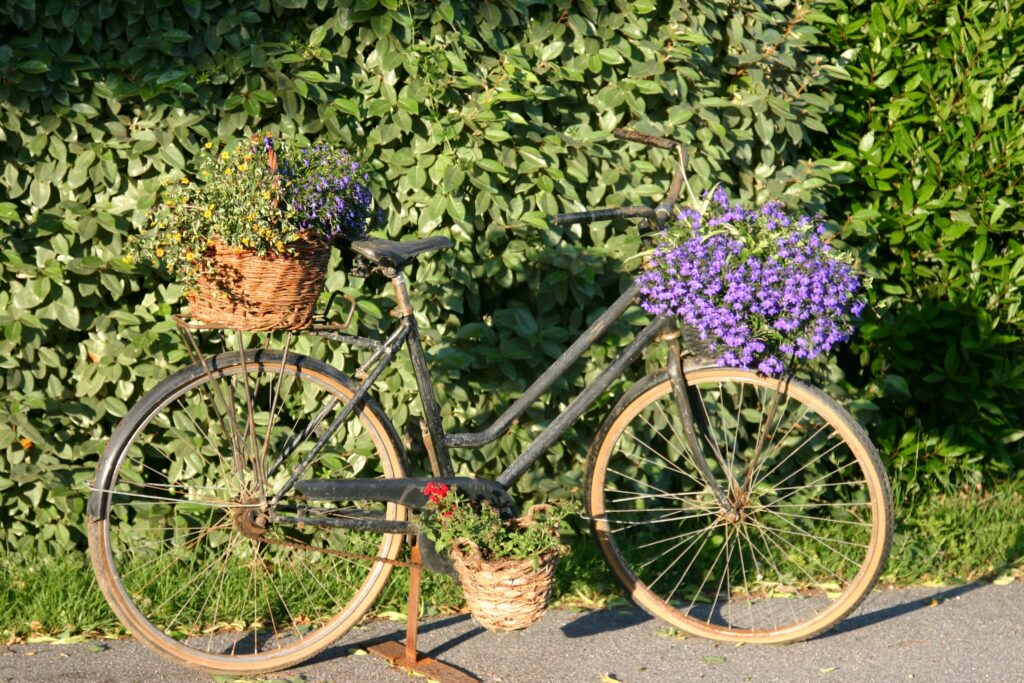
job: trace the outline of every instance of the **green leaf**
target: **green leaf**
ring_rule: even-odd
[[[20,220],[16,204],[8,202],[0,202],[0,221],[7,223],[17,222]]]
[[[475,162],[476,166],[488,172],[492,173],[505,174],[506,172],[505,166],[493,159],[483,158]]]

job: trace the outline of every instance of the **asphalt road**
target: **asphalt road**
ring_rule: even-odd
[[[421,625],[420,651],[491,683],[565,682],[569,683],[697,681],[805,681],[818,683],[894,681],[1024,681],[1024,583],[1001,586],[974,583],[956,587],[879,590],[833,631],[808,642],[782,646],[737,646],[680,636],[633,607],[580,613],[552,609],[541,622],[523,632],[498,636],[476,627],[467,616],[432,618]],[[0,647],[0,683],[48,681],[208,682],[212,676],[180,668],[128,640],[78,643],[70,645],[32,644]],[[364,652],[370,644],[404,635],[404,625],[377,620],[352,631],[305,667],[264,677],[268,679],[372,683],[409,683],[411,676]]]

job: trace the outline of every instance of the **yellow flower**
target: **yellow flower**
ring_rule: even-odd
[[[175,204],[173,200],[169,200],[169,199],[165,201],[165,205],[169,207],[173,207]]]
[[[243,163],[238,166],[239,173],[240,172],[245,172],[247,169],[247,165]]]
[[[226,169],[225,170],[225,175],[229,176],[233,175],[233,169],[229,168],[228,168]]]
[[[229,154],[227,151],[223,151],[220,155],[221,158],[226,160],[227,159],[231,156]]]
[[[195,258],[195,253],[190,250],[185,252],[184,257],[186,260],[193,261]]]
[[[190,183],[189,179],[186,177],[184,177],[180,179],[180,183],[183,185],[189,185]]]
[[[127,255],[122,258],[122,261],[126,264],[132,264],[133,260],[131,256]]]
[[[163,257],[166,251],[162,248],[157,248],[155,251],[155,255],[159,258]]]
[[[268,190],[263,192],[263,198],[266,199],[270,199],[271,197],[271,192]]]
[[[205,149],[210,149],[213,147],[212,142],[208,142],[204,145]]]
[[[282,241],[278,241],[275,246],[276,248],[279,252],[283,252],[284,250],[284,244]]]
[[[211,218],[213,214],[212,210],[208,209],[204,211],[203,216],[206,218]]]
[[[173,238],[175,242],[181,242],[182,238],[181,234],[177,231],[173,233],[172,238]]]

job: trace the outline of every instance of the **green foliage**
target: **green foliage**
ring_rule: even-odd
[[[124,239],[144,223],[164,175],[195,173],[189,162],[204,144],[264,130],[301,142],[326,141],[363,151],[385,183],[374,192],[391,215],[386,237],[447,233],[457,246],[417,266],[413,288],[449,431],[485,425],[627,282],[622,261],[639,249],[635,229],[606,225],[551,227],[545,217],[560,210],[639,203],[659,196],[666,183],[666,152],[609,142],[612,127],[629,124],[679,138],[699,150],[691,166],[697,191],[723,181],[744,197],[775,195],[807,200],[830,179],[831,166],[801,162],[833,101],[832,82],[843,71],[820,55],[818,26],[828,18],[787,0],[683,3],[506,0],[487,3],[295,0],[190,0],[181,4],[103,0],[13,0],[0,8],[8,39],[0,48],[0,272],[5,286],[0,290],[0,497],[0,540],[15,552],[62,551],[83,544],[84,491],[104,442],[130,405],[187,358],[168,318],[181,302],[182,288],[147,265],[132,270],[122,262]],[[546,463],[519,484],[525,497],[558,496],[581,483],[581,460],[593,428],[583,425],[552,450]],[[523,423],[549,420],[634,332],[628,323],[613,330]],[[418,435],[411,366],[406,359],[383,380],[382,403],[402,431]],[[519,426],[497,443],[474,452],[457,453],[459,473],[494,474],[535,429]],[[376,294],[378,284],[334,272],[327,287],[359,295],[358,324],[362,332],[376,331],[388,301]],[[358,361],[347,351],[303,338],[295,351],[317,354],[352,370]]]
[[[445,555],[454,550],[467,551],[459,542],[468,541],[474,544],[484,560],[518,560],[539,557],[553,551],[561,555],[566,549],[560,542],[560,532],[564,519],[574,510],[574,506],[563,504],[559,506],[538,506],[537,517],[532,509],[529,517],[518,520],[503,520],[495,508],[483,501],[471,501],[455,489],[432,481],[423,492],[429,497],[422,519],[427,537],[434,542],[438,552]]]
[[[874,281],[869,314],[852,348],[851,377],[864,391],[862,419],[869,419],[872,437],[893,466],[898,491],[906,495],[998,477],[1024,466],[1024,361],[1022,357],[1024,252],[1021,240],[1024,156],[1021,116],[1024,99],[1021,76],[1024,71],[1024,2],[928,2],[924,0],[887,0],[883,2],[849,2],[830,30],[831,49],[846,56],[850,80],[836,86],[841,112],[827,122],[834,133],[823,150],[840,186],[829,210],[833,216],[849,216],[842,227],[843,238],[860,251]]]

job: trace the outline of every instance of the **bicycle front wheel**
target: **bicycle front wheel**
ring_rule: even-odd
[[[390,503],[343,504],[302,501],[292,492],[273,505],[273,497],[319,443],[320,447],[300,478],[388,478],[405,476],[404,458],[392,426],[374,402],[365,400],[333,434],[326,429],[355,393],[352,381],[321,362],[297,354],[251,351],[221,354],[172,375],[144,397],[121,421],[99,465],[89,505],[89,550],[98,582],[114,612],[144,644],[175,661],[214,672],[251,674],[291,667],[323,649],[357,622],[381,591],[402,543],[400,534],[279,521],[290,516],[336,521],[344,518],[404,520],[405,509]]]
[[[707,368],[685,373],[706,467],[697,467],[687,444],[667,373],[650,376],[631,389],[606,420],[590,453],[587,474],[587,500],[592,529],[605,559],[636,602],[648,612],[687,632],[718,640],[760,643],[795,642],[823,632],[855,608],[874,585],[887,557],[893,527],[889,484],[876,452],[862,428],[832,398],[796,380],[784,382],[739,369]],[[726,502],[720,501],[705,475],[713,477]]]

